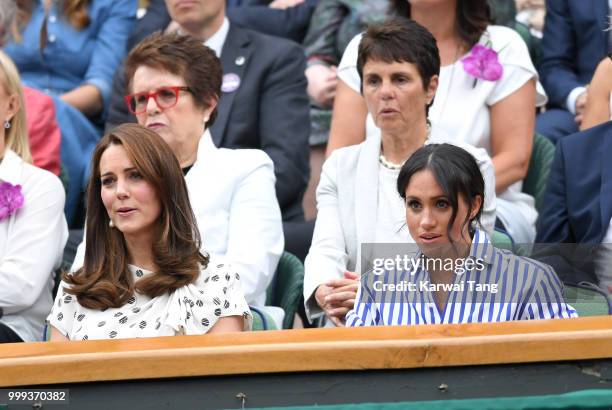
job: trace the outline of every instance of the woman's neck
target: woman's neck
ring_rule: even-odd
[[[443,4],[432,6],[411,6],[411,18],[425,27],[432,33],[436,40],[440,52],[441,62],[442,66],[453,64],[462,53],[466,51],[462,41],[457,34],[456,23],[456,1],[450,1]]]
[[[402,164],[417,150],[423,146],[428,137],[429,131],[426,121],[424,121],[408,130],[384,132],[381,133],[381,152],[388,161],[395,163]]]
[[[456,35],[455,27],[456,23],[456,0],[454,1],[447,1],[443,3],[435,5],[411,5],[411,18],[429,30],[434,36],[438,42],[445,40]]]
[[[180,164],[181,168],[184,168],[194,164],[197,158],[198,148],[200,138],[194,140],[178,141],[171,145],[171,148]]]
[[[137,238],[125,235],[125,240],[129,256],[129,263],[144,269],[155,272],[156,268],[154,261],[152,246],[152,237],[144,238],[141,236]]]

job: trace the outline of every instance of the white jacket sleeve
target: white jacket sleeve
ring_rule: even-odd
[[[340,215],[337,182],[337,167],[338,155],[335,151],[326,161],[323,166],[319,184],[316,192],[318,212],[311,247],[305,261],[304,296],[306,313],[311,320],[324,314],[314,298],[314,293],[319,285],[323,284],[330,280],[343,277],[343,273],[347,269],[348,257]],[[353,204],[345,204],[345,206],[353,206]]]
[[[52,273],[59,265],[68,234],[67,227],[63,211],[65,199],[64,190],[58,178],[54,177],[50,177],[36,181],[34,186],[24,195],[24,206],[2,224],[7,224],[8,234],[0,262],[0,306],[5,314],[12,314],[32,306],[43,290],[49,283]]]
[[[235,187],[231,202],[229,221],[227,251],[224,257],[240,275],[241,285],[248,303],[262,306],[265,302],[265,292],[272,279],[284,247],[284,241],[281,214],[275,191],[275,177],[272,161],[262,151],[261,156],[265,156],[265,160],[259,161],[257,166],[250,170]],[[253,151],[249,150],[251,156]]]

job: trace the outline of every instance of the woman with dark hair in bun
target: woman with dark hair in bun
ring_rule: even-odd
[[[397,190],[406,205],[406,224],[419,249],[417,256],[411,259],[408,266],[393,270],[386,268],[384,272],[370,272],[362,277],[354,308],[346,317],[347,326],[396,325],[489,322],[577,317],[576,311],[563,301],[562,284],[551,267],[528,258],[516,256],[509,251],[495,248],[491,243],[487,234],[478,228],[484,197],[484,182],[476,162],[468,152],[459,147],[448,144],[431,144],[418,149],[402,167],[397,182]]]

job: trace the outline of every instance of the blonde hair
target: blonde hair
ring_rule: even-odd
[[[5,130],[5,144],[6,148],[10,149],[20,156],[25,162],[32,163],[32,158],[29,146],[25,109],[25,101],[18,71],[14,63],[5,53],[0,50],[0,80],[2,86],[9,95],[16,94],[19,106],[18,110],[10,121],[11,127]],[[4,126],[3,122],[0,126]]]

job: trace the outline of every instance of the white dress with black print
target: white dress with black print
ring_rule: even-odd
[[[195,282],[164,295],[153,298],[135,292],[125,305],[119,308],[109,308],[102,311],[83,307],[79,304],[75,296],[65,292],[64,288],[70,286],[63,282],[60,285],[53,308],[47,319],[48,323],[57,329],[70,340],[84,340],[111,339],[203,334],[212,328],[219,318],[230,316],[244,316],[244,330],[250,330],[252,326],[252,317],[240,286],[239,273],[233,272],[229,264],[210,262]],[[128,264],[135,282],[142,277],[153,273]]]

